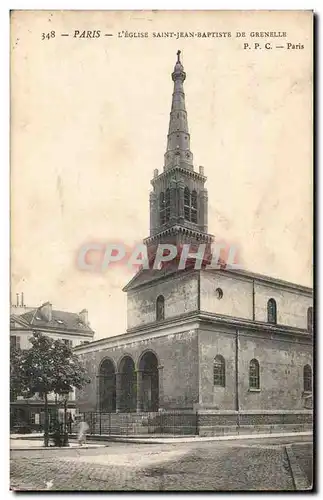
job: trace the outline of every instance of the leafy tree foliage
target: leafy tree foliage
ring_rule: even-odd
[[[59,396],[67,395],[75,388],[80,389],[90,381],[84,368],[70,347],[60,340],[57,340],[35,332],[30,340],[32,346],[29,350],[12,349],[11,354],[11,393],[15,395],[22,394],[26,397],[31,397],[37,394],[44,399],[44,410],[45,414],[44,437],[45,446],[48,446],[49,437],[48,434],[48,394],[53,393]]]
[[[20,395],[23,395],[26,389],[24,373],[23,374],[24,358],[24,351],[23,351],[15,346],[10,346],[10,400],[13,401]]]

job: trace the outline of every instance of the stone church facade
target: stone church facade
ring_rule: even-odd
[[[229,412],[277,412],[307,414],[312,392],[313,302],[310,288],[227,266],[212,268],[203,261],[199,269],[194,269],[194,263],[189,264],[182,270],[178,270],[178,261],[174,260],[160,269],[141,269],[123,290],[127,293],[127,330],[124,334],[99,340],[76,348],[75,352],[82,358],[93,382],[77,394],[78,408],[82,411],[99,411],[113,413],[182,410],[222,413]],[[150,255],[156,255],[157,244],[172,244],[179,248],[190,243],[192,252],[202,243],[209,249],[214,237],[208,233],[206,178],[202,167],[196,173],[193,164],[183,86],[186,75],[178,53],[172,77],[174,84],[166,153],[162,172],[155,171],[151,182],[153,189],[150,195],[150,234],[144,241]]]

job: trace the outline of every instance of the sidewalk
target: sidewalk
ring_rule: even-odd
[[[87,439],[88,443],[81,448],[105,446],[104,445],[94,444],[89,444],[89,441],[117,442],[151,444],[160,444],[189,443],[237,440],[279,438],[296,437],[307,436],[312,437],[312,431],[306,431],[304,432],[294,432],[286,433],[282,432],[278,433],[254,434],[249,435],[245,434],[236,435],[214,436],[208,436],[204,437],[196,436],[171,436],[165,437],[161,435],[154,437],[147,437],[147,435],[128,436],[118,435],[87,435]],[[36,443],[36,439],[40,444],[40,440],[43,436],[41,433],[32,438],[30,436],[12,435],[11,438],[12,442],[15,443],[12,449],[26,449],[28,440],[29,445],[34,449],[38,445],[29,443]],[[17,442],[19,440],[21,445],[19,448]],[[78,446],[76,442],[74,446]],[[75,438],[73,435],[71,439]],[[41,449],[45,449],[43,446]],[[48,449],[54,449],[52,447]]]
[[[18,439],[23,440],[27,440],[42,439],[44,435],[44,433],[31,433],[29,434],[10,434],[10,439],[14,439],[14,440]]]
[[[75,449],[84,449],[99,448],[103,448],[107,446],[107,444],[87,443],[81,446],[76,442],[70,442],[69,446],[63,447],[50,446],[46,447],[44,445],[43,439],[28,439],[24,438],[24,439],[15,438],[10,440],[10,449],[15,451],[36,450],[53,450],[58,449],[62,450]]]
[[[132,443],[155,444],[183,443],[221,441],[234,440],[257,439],[264,439],[280,437],[284,438],[291,437],[312,436],[312,431],[305,431],[307,432],[283,433],[285,432],[265,434],[255,434],[249,435],[245,434],[220,436],[208,436],[204,437],[196,436],[187,436],[183,437],[173,436],[165,438],[166,437],[154,437],[150,438],[145,436],[139,436],[133,437],[129,436],[95,435],[87,436],[87,439],[113,441]]]

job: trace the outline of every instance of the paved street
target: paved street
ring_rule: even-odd
[[[294,443],[295,453],[303,466],[307,469],[307,474],[311,474],[311,457],[312,449],[308,436],[295,438],[260,439],[220,442],[210,442],[155,444],[109,443],[107,447],[84,449],[27,450],[11,450],[11,488],[22,490],[90,490],[125,491],[146,490],[150,491],[177,490],[221,490],[294,490],[295,488],[284,445]]]

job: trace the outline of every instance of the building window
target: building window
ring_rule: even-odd
[[[311,365],[305,365],[303,371],[303,387],[305,392],[312,392],[312,370],[310,366]]]
[[[161,192],[159,196],[159,207],[160,221],[160,225],[166,224],[165,223],[165,215],[166,217],[165,210],[165,203],[164,192]]]
[[[221,288],[217,288],[215,292],[217,299],[219,299],[219,300],[223,298],[223,290]]]
[[[313,331],[313,307],[309,307],[307,311],[307,328],[309,332]]]
[[[73,342],[72,340],[64,339],[63,341],[65,344],[66,345],[70,347],[71,349],[73,346]]]
[[[165,204],[165,219],[167,223],[170,219],[170,189],[168,188],[166,189]]]
[[[197,223],[197,193],[194,189],[191,193],[187,186],[184,191],[184,217],[185,219],[194,223]]]
[[[267,307],[267,314],[268,322],[274,324],[278,323],[277,322],[277,310],[276,301],[272,298],[268,300]]]
[[[190,213],[191,197],[189,189],[186,187],[184,191],[184,218],[189,221],[190,221]]]
[[[259,366],[259,362],[255,359],[254,359],[250,361],[249,370],[249,388],[252,389],[259,389],[260,387],[260,381]]]
[[[213,369],[213,376],[214,386],[220,386],[225,387],[225,361],[222,355],[217,355],[214,360]]]
[[[11,347],[14,347],[19,349],[20,347],[20,338],[19,336],[11,335],[10,338],[10,343]]]
[[[164,305],[164,298],[161,294],[157,299],[156,302],[156,320],[159,321],[164,320],[165,316]]]
[[[197,193],[194,189],[192,192],[191,199],[191,220],[193,223],[197,223]]]

